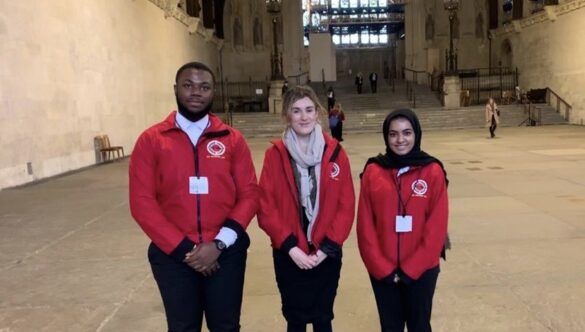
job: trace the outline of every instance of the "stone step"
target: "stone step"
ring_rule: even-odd
[[[462,109],[447,110],[440,108],[427,108],[415,109],[424,130],[479,128],[485,127],[485,110],[483,106],[475,106]],[[285,125],[280,115],[265,113],[235,113],[233,117],[233,126],[238,129],[247,137],[279,136]],[[346,117],[344,132],[381,132],[382,122],[391,109],[363,109],[358,111],[350,110],[345,111]],[[517,126],[523,123],[527,117],[523,106],[513,105],[500,106],[501,113],[500,122],[501,127]],[[542,124],[566,124],[567,122],[552,108],[542,107]],[[327,128],[326,119],[322,118],[322,125]]]
[[[328,86],[333,86],[336,93],[336,101],[341,103],[347,119],[343,123],[345,132],[381,132],[382,124],[386,116],[392,109],[403,108],[413,108],[412,101],[407,100],[406,91],[406,84],[402,81],[396,81],[394,89],[384,81],[380,81],[378,87],[378,93],[374,94],[370,92],[368,81],[364,86],[364,93],[357,95],[352,79],[338,82],[327,83],[324,89],[322,83],[311,83],[320,98],[322,105],[327,106],[327,101],[325,93]],[[416,105],[414,109],[418,116],[424,130],[456,129],[461,128],[485,128],[485,107],[481,105],[449,110],[443,109],[436,94],[427,87],[422,85],[415,85]],[[280,136],[285,126],[280,114],[270,114],[266,112],[257,113],[233,113],[233,126],[238,129],[247,137]],[[500,120],[500,126],[516,126],[529,123],[523,105],[500,105],[501,115]],[[558,124],[567,123],[553,108],[547,105],[540,104],[534,106],[542,110],[542,124]],[[327,120],[325,116],[321,119],[322,126],[327,128]]]

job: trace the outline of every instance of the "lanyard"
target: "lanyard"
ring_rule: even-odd
[[[413,189],[411,187],[410,193],[405,202],[403,199],[401,193],[401,180],[400,176],[405,173],[408,172],[408,169],[404,170],[406,171],[401,171],[405,168],[400,168],[397,173],[396,176],[392,175],[393,182],[394,182],[397,193],[398,201],[399,205],[399,209],[398,213],[402,215],[403,217],[407,215],[407,206],[410,200],[414,193]],[[418,169],[417,179],[420,178],[421,170],[422,172],[422,167]]]

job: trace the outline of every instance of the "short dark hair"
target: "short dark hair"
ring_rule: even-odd
[[[180,75],[184,70],[191,69],[202,70],[207,72],[211,74],[213,81],[214,84],[215,82],[215,76],[212,70],[206,65],[202,63],[198,62],[189,62],[180,67],[177,71],[175,79],[175,83],[177,83]]]

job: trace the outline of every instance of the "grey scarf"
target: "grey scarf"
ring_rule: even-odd
[[[295,163],[300,177],[299,181],[300,185],[300,200],[301,204],[305,209],[305,213],[309,221],[309,225],[307,233],[308,240],[311,241],[312,228],[319,209],[319,186],[321,162],[325,144],[322,127],[317,123],[309,139],[308,150],[305,154],[300,148],[298,137],[292,128],[288,126],[283,135],[283,142]],[[315,177],[311,178],[309,171],[309,167],[315,167]],[[312,192],[316,193],[313,197],[314,201],[310,198]]]

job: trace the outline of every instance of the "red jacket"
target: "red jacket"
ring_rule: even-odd
[[[358,210],[357,225],[358,244],[361,256],[369,273],[378,280],[385,278],[398,269],[412,279],[417,280],[423,272],[439,265],[440,254],[447,234],[448,212],[448,198],[444,174],[440,166],[434,163],[421,167],[412,167],[399,177],[401,186],[401,195],[406,206],[406,214],[412,216],[412,231],[407,233],[397,233],[395,229],[399,203],[397,196],[397,187],[395,183],[397,169],[386,169],[377,164],[373,163],[367,166],[362,176]]]
[[[242,135],[236,130],[226,125],[214,115],[209,115],[210,124],[202,134],[195,148],[186,133],[176,126],[175,117],[177,112],[172,112],[166,119],[143,132],[137,141],[130,159],[129,179],[130,208],[133,217],[148,236],[161,250],[168,254],[172,253],[185,239],[194,244],[213,240],[222,226],[226,226],[240,232],[244,231],[257,211],[258,206],[259,190],[250,151]],[[208,177],[209,194],[189,194],[189,178],[194,176]]]
[[[260,179],[260,186],[262,190],[258,220],[260,227],[270,236],[274,249],[290,249],[292,240],[292,246],[296,245],[306,253],[310,253],[307,239],[301,227],[298,192],[289,155],[287,150],[282,140],[273,141],[273,146],[267,149]],[[319,210],[314,223],[312,235],[312,243],[318,250],[325,240],[340,248],[348,236],[353,223],[355,212],[355,197],[349,160],[346,153],[341,147],[335,151],[339,143],[335,140],[324,134],[326,146],[322,159],[320,177]]]

